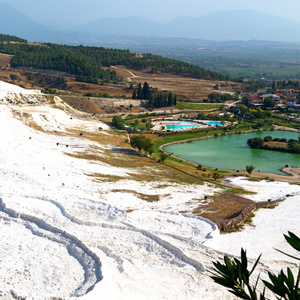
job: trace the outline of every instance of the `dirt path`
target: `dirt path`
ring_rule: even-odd
[[[276,130],[291,131],[295,132],[299,132],[299,130],[295,128],[288,127],[282,126],[275,126],[274,129]]]
[[[127,81],[132,82],[132,80],[130,79],[135,78],[139,76],[137,76],[132,72],[131,71],[116,67],[117,66],[111,66],[112,69],[116,69],[122,72],[128,73],[132,76],[131,77],[127,77]]]

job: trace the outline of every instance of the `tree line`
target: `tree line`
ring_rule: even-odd
[[[177,102],[177,96],[172,93],[173,92],[167,91],[158,91],[155,89],[150,88],[147,82],[144,82],[143,87],[142,87],[140,82],[137,87],[138,88],[134,88],[133,92],[132,99],[140,99],[149,100],[149,107],[152,108],[158,108],[163,107],[176,106]]]
[[[294,81],[290,80],[286,81],[287,80],[279,81],[280,80],[276,81],[274,80],[272,83],[272,89],[275,93],[276,89],[295,89],[299,90],[300,89],[300,85],[299,81]]]
[[[264,139],[256,137],[247,140],[247,144],[248,144],[250,148],[259,149],[272,150],[286,152],[296,153],[300,153],[300,141],[299,141],[292,139],[286,140],[288,139],[282,138],[283,139],[278,138],[274,138],[274,139],[270,136],[266,136]],[[267,143],[271,141],[276,142],[285,143],[287,147],[278,145],[268,145]]]
[[[13,67],[23,66],[30,67],[34,67],[42,69],[49,69],[67,72],[73,75],[75,75],[77,80],[87,82],[98,83],[99,79],[110,81],[116,80],[118,79],[115,71],[105,70],[102,68],[90,58],[81,54],[77,51],[72,51],[76,48],[52,44],[36,45],[24,44],[0,43],[0,52],[8,54],[14,55],[10,65]]]
[[[0,42],[14,42],[27,43],[29,42],[25,39],[20,38],[15,36],[4,34],[0,34]]]
[[[228,94],[221,94],[214,92],[209,94],[208,93],[208,97],[211,103],[221,103],[227,101],[233,100],[235,98],[232,95]]]
[[[254,93],[258,92],[259,89],[262,89],[266,87],[268,85],[264,82],[262,82],[255,80],[251,80],[247,81],[242,81],[241,87],[241,91],[245,93]]]

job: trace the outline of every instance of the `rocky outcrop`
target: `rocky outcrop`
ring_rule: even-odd
[[[267,202],[261,202],[255,203],[246,207],[246,208],[239,212],[234,215],[224,219],[215,221],[220,231],[233,231],[238,229],[252,213],[254,211],[257,209],[262,208],[268,208],[273,207],[278,204],[274,202],[265,201]]]

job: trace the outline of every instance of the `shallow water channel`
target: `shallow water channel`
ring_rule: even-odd
[[[165,150],[181,158],[206,166],[215,168],[237,170],[245,170],[246,165],[251,165],[255,166],[255,171],[267,172],[277,174],[285,174],[279,170],[286,165],[300,167],[300,154],[287,153],[276,151],[256,149],[251,149],[247,144],[247,139],[257,137],[263,138],[269,135],[275,138],[298,139],[298,132],[280,131],[260,131],[262,132],[257,132],[242,134],[233,134],[222,136],[180,144],[176,144],[165,147]]]

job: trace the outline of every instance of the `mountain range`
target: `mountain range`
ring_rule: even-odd
[[[237,10],[221,11],[198,17],[194,17],[186,16],[177,18],[165,23],[161,23],[153,21],[140,17],[110,18],[101,18],[95,21],[67,30],[63,28],[60,30],[55,30],[50,27],[35,21],[19,11],[11,5],[6,3],[0,3],[1,18],[0,21],[0,33],[16,35],[31,41],[43,41],[73,43],[84,43],[88,44],[104,38],[108,36],[120,36],[170,38],[178,38],[199,39],[215,41],[242,40],[258,40],[275,41],[300,42],[300,22],[293,21],[288,19],[257,12],[244,10]]]

